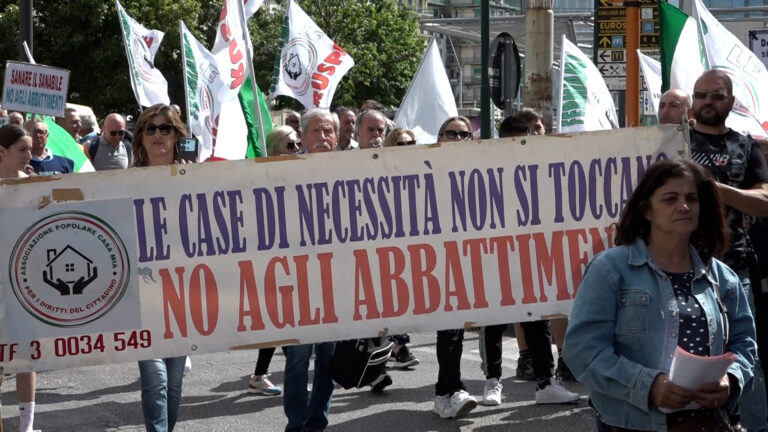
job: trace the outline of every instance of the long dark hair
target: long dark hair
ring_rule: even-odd
[[[700,210],[697,230],[691,234],[690,242],[695,248],[704,262],[708,262],[712,257],[720,255],[726,251],[728,246],[728,229],[725,220],[723,204],[713,178],[708,171],[690,160],[665,160],[656,163],[649,167],[631,196],[620,217],[615,241],[616,245],[629,244],[640,238],[647,242],[650,234],[650,222],[646,219],[645,214],[650,205],[650,199],[654,192],[672,178],[691,177],[695,183],[699,199]]]
[[[8,124],[0,128],[0,147],[8,148],[12,145],[17,142],[22,138],[30,135],[25,129],[18,125],[12,124]]]

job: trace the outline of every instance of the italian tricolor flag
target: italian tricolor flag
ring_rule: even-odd
[[[699,36],[696,21],[679,9],[669,4],[665,1],[659,1],[660,36],[661,45],[660,49],[662,73],[662,93],[672,88],[682,89],[691,94],[696,80],[707,68],[706,58]]]

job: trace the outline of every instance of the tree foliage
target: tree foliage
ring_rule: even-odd
[[[91,105],[100,118],[111,112],[137,114],[138,107],[131,88],[127,60],[113,0],[69,0],[64,3],[51,1],[35,2],[34,29],[34,58],[39,63],[71,70],[69,102]],[[398,9],[392,0],[306,0],[299,3],[322,29],[354,58],[356,64],[344,78],[336,91],[334,105],[359,106],[364,99],[376,99],[387,105],[399,104],[417,67],[426,43],[418,35],[418,25],[406,9]],[[121,3],[128,13],[144,26],[164,31],[165,35],[154,62],[169,82],[169,94],[172,102],[183,106],[184,93],[178,22],[182,19],[189,29],[209,48],[213,45],[221,2],[208,0],[122,0]],[[270,10],[263,8],[248,22],[254,49],[254,67],[258,84],[266,93],[270,85],[284,13],[282,9],[287,2],[282,1],[281,7]],[[18,59],[18,0],[0,0],[0,59]],[[295,102],[280,100],[277,105],[295,106]],[[0,71],[4,73],[5,63],[1,62]]]
[[[407,8],[397,8],[395,0],[303,0],[298,3],[326,34],[343,48],[355,61],[355,65],[342,80],[334,96],[334,106],[359,106],[365,99],[375,99],[388,106],[398,106],[417,68],[426,46],[425,40],[418,36],[418,24]],[[267,89],[271,80],[284,11],[259,12],[250,22],[249,26],[254,46],[254,61],[258,82],[263,89]],[[280,102],[291,105],[281,99]]]

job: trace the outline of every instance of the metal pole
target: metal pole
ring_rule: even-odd
[[[525,90],[524,95],[526,106],[534,108],[541,112],[552,125],[552,79],[551,70],[553,62],[554,17],[553,6],[553,0],[528,0],[526,18]]]
[[[31,55],[33,52],[33,0],[19,0],[19,8],[20,12],[19,17],[19,22],[20,36],[18,45],[19,53],[19,59],[22,61],[28,61],[26,53],[23,44],[26,41]]]
[[[189,83],[187,66],[186,47],[184,37],[185,34],[183,21],[179,19],[179,25],[182,60],[182,69],[184,84],[186,113],[187,121],[188,134],[190,138],[194,136],[192,132],[190,101],[189,90]]]
[[[640,36],[640,2],[625,2],[626,12],[626,101],[626,123],[627,127],[637,127],[639,124],[639,106],[640,100],[639,89],[639,60],[636,53],[639,48]]]
[[[482,0],[481,7],[481,68],[482,72],[481,85],[481,139],[490,139],[492,135],[491,108],[490,88],[489,65],[490,27],[490,9],[489,0]]]

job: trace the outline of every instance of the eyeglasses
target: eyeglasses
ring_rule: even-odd
[[[729,96],[725,94],[718,92],[710,92],[698,91],[693,93],[693,98],[699,100],[706,100],[708,95],[710,99],[715,102],[720,102],[725,100]]]
[[[415,145],[417,141],[413,140],[408,140],[410,141],[400,141],[396,142],[397,147],[398,146]]]
[[[39,129],[34,129],[33,132],[34,135],[37,135],[44,136],[48,134],[48,132],[47,130]]]
[[[302,142],[300,141],[295,142],[293,141],[288,141],[286,144],[286,149],[290,151],[292,151],[295,149],[301,148],[302,146]]]
[[[150,122],[146,127],[144,131],[146,135],[150,136],[154,135],[155,131],[159,131],[161,135],[168,136],[175,128],[171,123],[165,123],[160,125],[156,125]]]
[[[457,135],[461,140],[468,140],[473,137],[472,136],[472,132],[466,131],[445,130],[443,134],[444,135],[448,138],[451,139],[456,139]]]
[[[123,130],[120,130],[116,131],[111,131],[110,130],[109,135],[113,137],[118,136],[123,136],[125,135],[125,131]],[[147,135],[152,135],[152,133],[151,133]],[[154,130],[153,128],[153,132],[154,134]],[[162,134],[162,129],[161,132]]]

